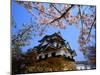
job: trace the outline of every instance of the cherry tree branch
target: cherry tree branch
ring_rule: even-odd
[[[64,17],[69,10],[73,7],[74,7],[74,5],[71,5],[71,7],[69,7],[64,13],[63,12],[61,16],[51,21],[50,24]]]
[[[83,22],[81,10],[80,5],[79,6],[79,13],[82,26],[82,36],[83,34]]]
[[[89,38],[93,27],[96,22],[96,17],[95,17],[93,22],[90,28],[89,27],[89,32],[87,37],[86,40],[86,42]]]
[[[62,14],[51,2],[51,6],[55,8],[58,13],[60,13],[61,16]],[[67,23],[67,21],[65,15],[63,18],[64,18]]]

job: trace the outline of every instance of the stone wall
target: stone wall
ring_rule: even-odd
[[[26,70],[27,73],[42,72],[49,72],[62,71],[67,71],[71,70],[69,71],[76,70],[76,65],[75,61],[68,59],[63,58],[65,57],[60,56],[58,57],[51,57],[47,59],[43,60],[36,61],[35,63],[27,67]]]

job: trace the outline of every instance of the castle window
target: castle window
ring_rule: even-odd
[[[51,55],[52,55],[53,58],[54,56],[55,58],[56,54],[54,51]]]
[[[45,58],[48,58],[48,54],[47,55],[46,53]]]
[[[39,56],[40,61],[42,58],[42,56]]]

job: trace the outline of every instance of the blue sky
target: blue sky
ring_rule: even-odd
[[[69,42],[72,49],[74,49],[76,51],[77,55],[75,58],[77,61],[81,61],[85,60],[85,59],[82,53],[79,49],[78,39],[79,33],[80,32],[79,29],[76,29],[78,28],[72,25],[71,26],[67,26],[67,28],[65,29],[61,29],[53,27],[49,27],[47,30],[46,34],[49,35],[55,33],[53,32],[57,32],[60,31],[62,36],[66,41],[67,42]],[[23,23],[29,23],[31,18],[32,18],[32,15],[29,13],[28,12],[25,8],[15,3],[12,3],[12,15],[14,18],[16,22],[17,26],[16,30],[20,28]],[[26,49],[32,48],[37,45],[39,44],[38,41],[39,40],[44,36],[40,37],[33,37],[33,39],[31,41],[31,45],[27,46],[23,48],[23,52],[26,52],[28,50]],[[33,19],[34,21],[34,18]]]

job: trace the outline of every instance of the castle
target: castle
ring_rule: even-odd
[[[77,55],[76,54],[75,50],[72,50],[68,42],[66,44],[65,41],[61,36],[61,33],[59,32],[57,33],[55,33],[51,35],[48,35],[44,36],[40,41],[39,39],[40,44],[37,46],[33,48],[37,51],[38,51],[38,53],[36,57],[36,60],[40,60],[49,58],[50,57],[55,57],[62,56],[73,60],[73,57]]]

